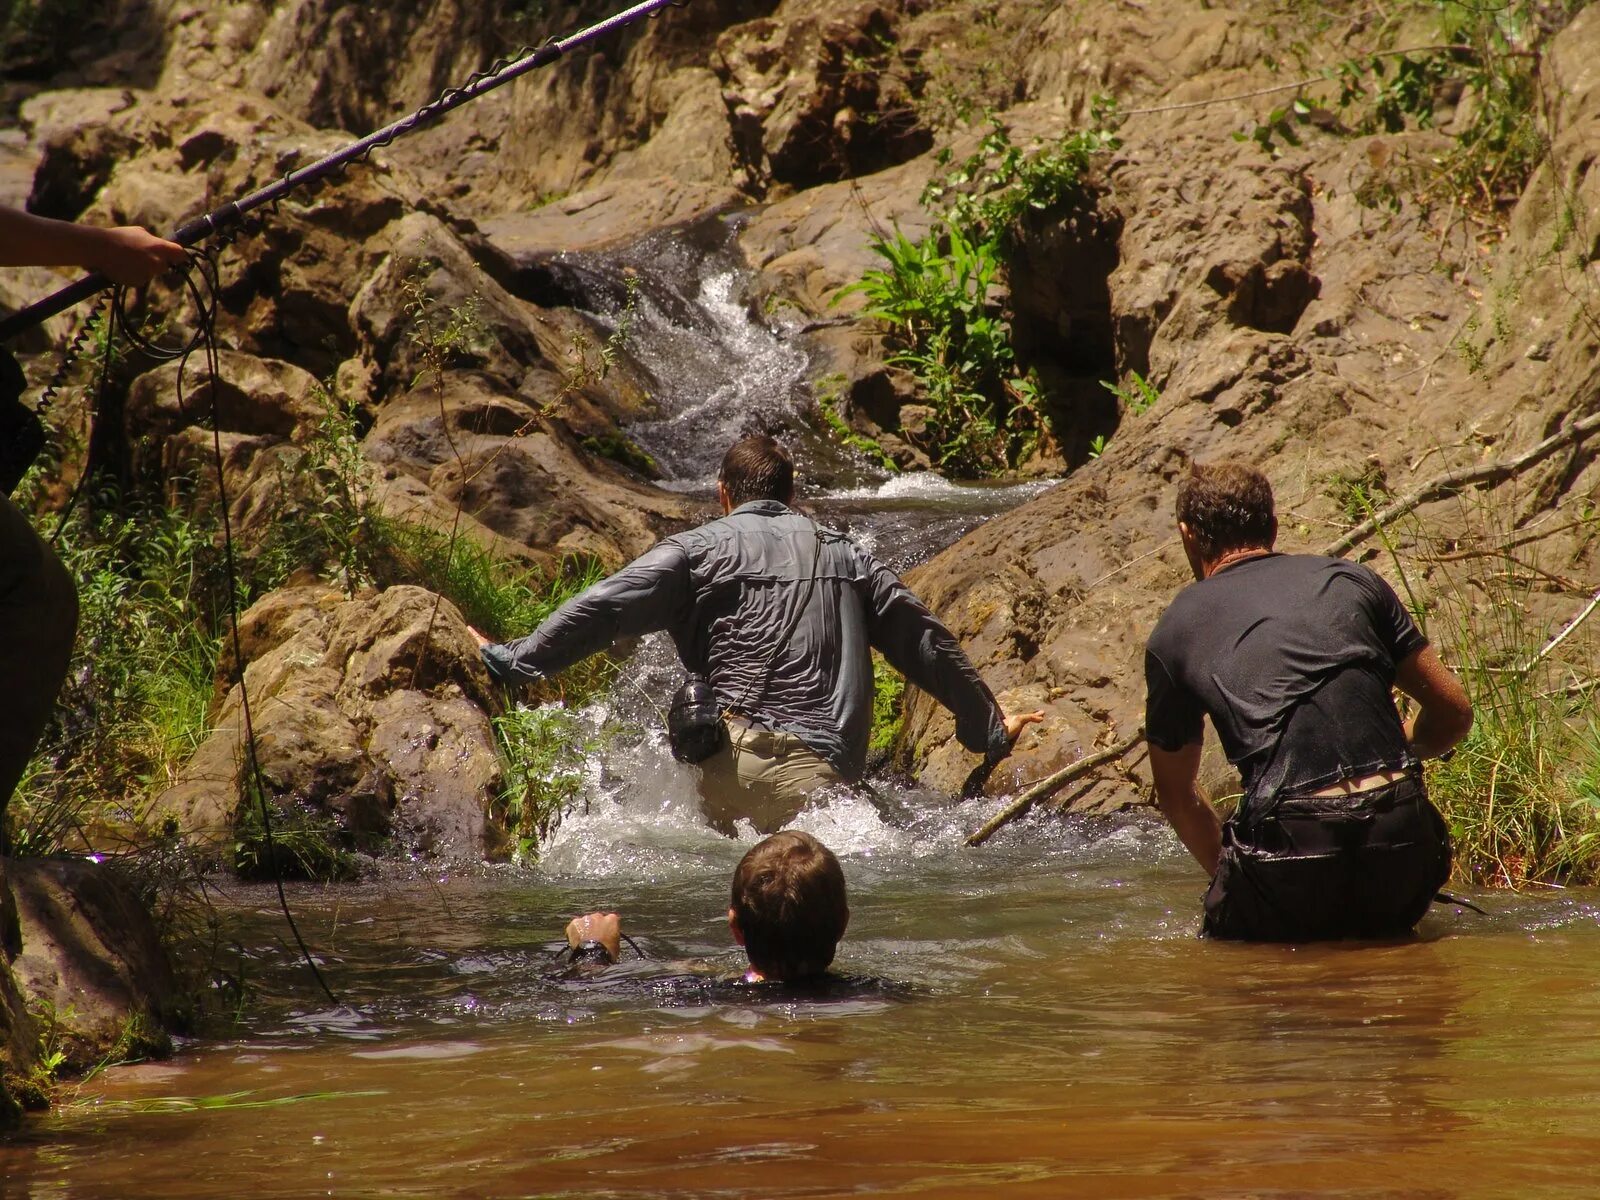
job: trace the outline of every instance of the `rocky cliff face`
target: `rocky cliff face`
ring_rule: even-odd
[[[977,138],[955,115],[986,106],[999,111],[1019,146],[1082,126],[1097,93],[1113,93],[1125,110],[1121,149],[1094,168],[1087,205],[1025,218],[1006,294],[1019,347],[1073,418],[1053,464],[1070,472],[1060,487],[988,524],[916,572],[911,582],[949,620],[1005,702],[1049,710],[991,789],[1036,776],[1138,725],[1142,704],[1140,646],[1161,607],[1186,578],[1169,518],[1175,480],[1191,460],[1234,455],[1264,464],[1278,491],[1289,548],[1318,548],[1349,523],[1343,482],[1381,479],[1396,493],[1441,468],[1522,447],[1595,406],[1594,226],[1600,15],[1587,8],[1552,43],[1540,69],[1554,147],[1501,234],[1449,203],[1419,203],[1418,174],[1449,145],[1438,129],[1354,135],[1321,112],[1295,138],[1235,139],[1266,121],[1293,52],[1314,68],[1355,54],[1371,31],[1364,15],[1309,31],[1269,3],[1162,0],[1136,5],[869,0],[696,1],[503,91],[380,153],[336,185],[293,199],[222,257],[228,457],[242,525],[308,437],[315,380],[331,380],[356,403],[386,510],[443,526],[464,508],[472,535],[537,563],[578,551],[614,566],[690,517],[681,496],[598,451],[651,412],[657,381],[624,351],[602,373],[587,368],[605,333],[582,309],[622,302],[577,278],[567,254],[623,248],[660,229],[695,229],[737,210],[736,242],[768,307],[799,313],[817,374],[841,377],[844,414],[911,466],[927,461],[907,433],[919,397],[887,359],[880,329],[831,297],[871,265],[875,230],[927,231],[931,218],[919,199],[946,143],[962,155]],[[571,28],[608,5],[482,7],[440,0],[399,10],[327,0],[123,5],[115,48],[80,60],[20,108],[34,204],[50,214],[171,226],[417,104],[512,43]],[[180,411],[171,369],[140,378],[127,402],[127,474],[170,484],[199,451],[200,427]],[[924,783],[953,787],[971,766],[942,711],[914,698],[904,748]],[[1592,447],[1575,446],[1516,483],[1518,518],[1600,490]],[[439,360],[415,334],[419,315],[472,305],[479,333]],[[1103,807],[1140,800],[1146,784],[1136,761],[1074,802]],[[338,769],[355,781],[373,763],[368,731],[341,730]],[[1139,374],[1161,395],[1137,413],[1101,386]],[[1592,544],[1576,536],[1558,545],[1569,575],[1593,577]],[[1440,96],[1436,125],[1446,131],[1472,97]],[[37,276],[0,283],[8,303],[37,294]]]

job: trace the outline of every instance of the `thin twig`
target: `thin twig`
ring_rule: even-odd
[[[1416,489],[1385,507],[1324,549],[1322,554],[1333,557],[1341,556],[1379,529],[1430,501],[1441,498],[1467,485],[1498,482],[1547,457],[1556,450],[1579,441],[1586,435],[1600,428],[1600,411],[1576,421],[1527,450],[1509,459],[1446,472],[1429,479]]]
[[[1080,758],[1067,767],[1033,784],[1013,802],[966,839],[967,846],[981,845],[1001,828],[1022,816],[1039,800],[1049,796],[1099,766],[1122,757],[1144,741],[1145,731],[1142,723],[1135,733],[1122,742],[1105,750]]]
[[[1600,590],[1598,590],[1583,609],[1570,622],[1520,669],[1524,673],[1530,671],[1565,641],[1600,605]]]

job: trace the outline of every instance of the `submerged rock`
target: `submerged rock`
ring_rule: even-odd
[[[37,1009],[66,1070],[84,1071],[113,1051],[128,1059],[170,1053],[169,1029],[180,1027],[188,1017],[168,956],[147,905],[111,865],[81,859],[9,860],[6,874],[20,920],[21,948],[10,965],[20,990]]]

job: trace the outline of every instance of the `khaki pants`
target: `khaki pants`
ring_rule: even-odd
[[[702,810],[712,827],[731,837],[735,820],[746,819],[763,835],[778,832],[796,817],[810,797],[820,789],[844,782],[831,765],[793,734],[748,728],[741,723],[729,722],[729,739],[717,753],[700,764]]]

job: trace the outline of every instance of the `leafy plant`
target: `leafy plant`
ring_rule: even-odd
[[[166,783],[204,737],[219,645],[218,620],[226,604],[228,583],[209,525],[136,502],[119,514],[114,497],[106,493],[89,509],[78,510],[60,532],[56,549],[79,584],[79,628],[72,661],[56,715],[5,813],[12,853],[38,856],[85,845],[95,833],[133,828],[142,796]]]
[[[904,726],[904,703],[905,679],[875,652],[872,659],[873,665],[874,688],[872,729],[869,742],[869,750],[874,753],[888,754],[893,751]]]
[[[1051,144],[1039,145],[1030,152],[1016,145],[998,115],[990,114],[990,129],[974,152],[941,179],[929,182],[920,198],[925,208],[941,210],[945,221],[969,239],[1004,242],[1012,236],[1021,217],[1029,211],[1045,211],[1081,197],[1083,180],[1094,156],[1116,148],[1121,142],[1109,128],[1099,127],[1070,134]],[[938,155],[941,165],[949,165],[953,154],[948,147]]]
[[[1128,413],[1134,416],[1141,416],[1152,408],[1160,399],[1160,391],[1137,371],[1130,371],[1127,382],[1123,384],[1102,380],[1102,386],[1112,393]]]
[[[1013,468],[1035,450],[1047,427],[1040,384],[1034,373],[1018,369],[1010,324],[1000,302],[1005,276],[1005,256],[1023,213],[1050,209],[1081,196],[1082,176],[1093,154],[1117,145],[1115,135],[1105,128],[1076,134],[1028,153],[1016,146],[997,118],[976,152],[923,192],[924,205],[942,207],[939,226],[915,242],[898,229],[872,240],[872,250],[885,263],[835,294],[834,302],[856,293],[867,298],[865,315],[885,323],[896,347],[889,361],[912,371],[926,394],[932,415],[923,434],[908,433],[943,471],[959,475],[984,475]]]
[[[539,846],[545,841],[581,791],[584,758],[600,749],[600,741],[588,738],[577,716],[564,706],[552,705],[535,708],[517,707],[492,720],[504,768],[505,784],[498,801],[498,815],[514,839],[516,860],[526,862],[537,859]]]

